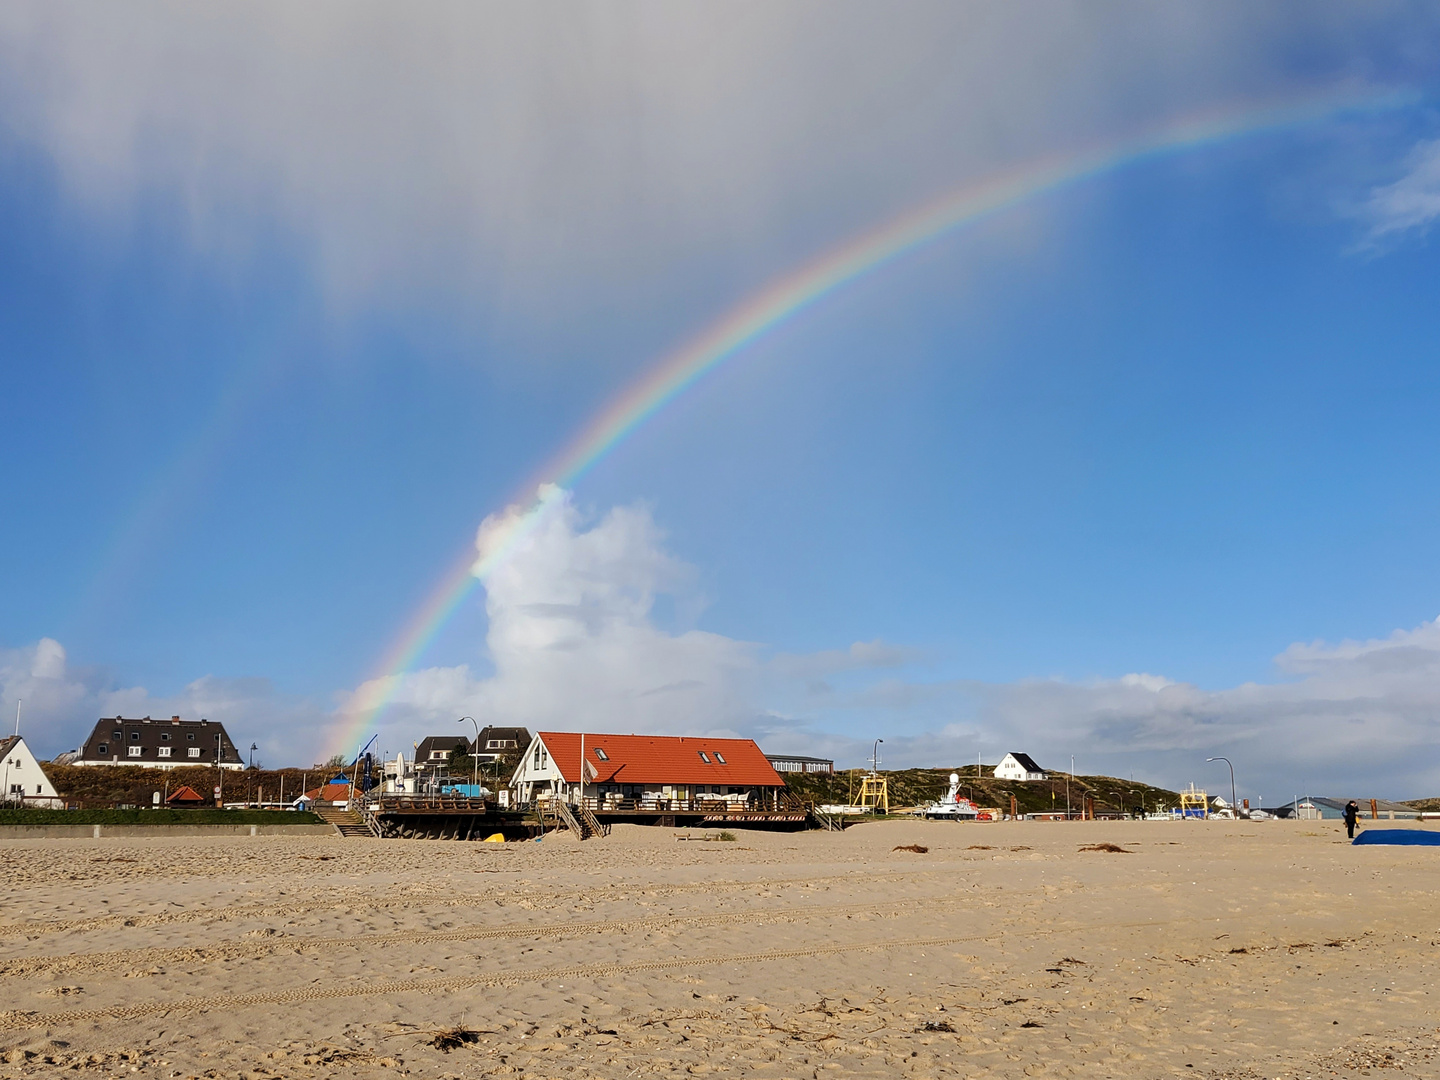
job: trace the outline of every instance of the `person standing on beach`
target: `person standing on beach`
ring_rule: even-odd
[[[1352,799],[1346,805],[1343,812],[1344,820],[1347,830],[1347,834],[1350,839],[1354,838],[1355,830],[1359,813],[1359,808],[1357,802]]]

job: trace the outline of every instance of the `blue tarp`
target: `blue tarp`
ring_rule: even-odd
[[[1420,829],[1364,829],[1355,838],[1352,843],[1356,845],[1364,844],[1418,846],[1440,846],[1440,831],[1435,831]]]

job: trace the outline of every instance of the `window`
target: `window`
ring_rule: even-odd
[[[699,756],[702,761],[707,764],[711,763],[711,759],[706,753],[706,752],[702,750],[698,752]]]
[[[132,730],[130,733],[130,742],[139,742],[140,738],[140,732],[137,730]]]
[[[200,748],[196,747],[191,747],[188,751],[189,758],[199,758],[201,754]]]
[[[130,758],[131,757],[140,757],[142,753],[143,748],[137,745],[133,745],[128,748]]]
[[[162,742],[166,742],[170,741],[171,737],[170,732],[163,732],[159,735]]]
[[[102,744],[97,745],[97,756],[108,756],[108,744]]]
[[[548,768],[548,751],[542,744],[541,751],[541,768]]]
[[[718,752],[714,752],[714,757],[717,762],[723,765],[727,763],[726,762],[722,754]]]
[[[191,742],[195,742],[195,733],[191,732],[187,734],[187,741]]]
[[[431,760],[444,760],[447,756],[443,750],[432,750],[431,755]]]
[[[171,755],[171,748],[167,746],[168,747],[160,747],[157,752],[159,757],[164,758],[169,758]]]
[[[602,761],[608,761],[609,759],[603,748],[595,747],[594,750],[595,756]]]
[[[535,748],[533,758],[533,768],[537,770],[540,768],[540,758],[541,748],[537,745]]]
[[[498,749],[502,748],[502,740],[491,739],[487,741],[486,748],[489,749]]]
[[[117,730],[112,733],[114,740],[119,741],[122,737],[122,731]]]

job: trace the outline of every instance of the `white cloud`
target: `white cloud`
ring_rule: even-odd
[[[1440,139],[1419,142],[1407,158],[1405,174],[1394,182],[1374,188],[1361,207],[1361,216],[1370,222],[1368,238],[1372,245],[1411,233],[1425,233],[1440,215]]]
[[[267,680],[254,678],[228,679],[205,676],[191,682],[173,695],[153,695],[143,687],[117,687],[107,673],[94,668],[71,668],[63,645],[45,637],[29,647],[0,650],[0,698],[12,709],[17,699],[23,700],[21,731],[38,754],[45,758],[75,748],[101,716],[183,716],[188,719],[211,718],[224,722],[238,746],[258,742],[257,760],[271,765],[291,762],[297,749],[296,732],[315,728],[320,712],[313,703],[277,694]],[[10,731],[9,724],[0,724],[0,731]]]
[[[1150,675],[1130,675],[1084,683],[1040,679],[1001,684],[961,681],[918,685],[883,683],[856,694],[850,706],[863,714],[886,711],[909,736],[887,737],[892,763],[972,762],[978,744],[990,759],[1008,750],[1026,750],[1050,768],[1066,768],[1073,752],[1081,771],[1139,775],[1175,785],[1206,778],[1205,756],[1230,755],[1249,793],[1360,791],[1406,797],[1440,792],[1440,624],[1438,620],[1376,641],[1294,644],[1274,659],[1280,674],[1292,680],[1211,690]],[[869,745],[858,739],[851,751],[863,749]],[[945,713],[964,719],[943,722]]]
[[[755,688],[761,665],[754,645],[695,629],[669,631],[656,625],[653,612],[657,595],[676,596],[678,608],[694,605],[693,571],[665,549],[662,535],[645,507],[619,507],[588,524],[567,493],[560,495],[486,581],[487,653],[494,674],[478,677],[469,665],[429,669],[400,676],[392,686],[392,703],[385,711],[384,745],[407,745],[430,729],[449,730],[459,715],[472,714],[482,723],[523,724],[533,730],[551,728],[631,732],[732,733],[748,729],[754,717]],[[481,523],[476,552],[483,558],[521,510],[513,506]]]
[[[431,668],[389,678],[392,702],[384,714],[381,748],[406,747],[428,733],[454,731],[457,717],[543,728],[755,736],[770,750],[823,754],[858,765],[881,736],[887,765],[952,765],[1022,749],[1053,770],[1066,768],[1073,752],[1079,771],[1137,776],[1173,786],[1219,780],[1204,758],[1221,753],[1234,759],[1242,792],[1274,798],[1306,791],[1412,797],[1440,793],[1440,619],[1372,641],[1294,643],[1275,657],[1278,680],[1211,690],[1148,673],[1082,682],[1038,678],[1010,683],[919,679],[915,667],[930,656],[875,641],[809,655],[784,654],[696,628],[660,626],[655,599],[666,594],[698,608],[692,570],[667,549],[664,536],[644,506],[616,508],[590,521],[563,492],[486,583],[488,673],[470,665]],[[201,677],[169,697],[114,685],[99,672],[71,669],[59,643],[45,639],[28,648],[0,652],[0,687],[7,701],[26,698],[26,729],[43,753],[68,749],[103,715],[180,715],[220,718],[242,744],[254,738],[268,762],[308,762],[324,751],[326,732],[345,712],[338,710],[277,694],[265,680]],[[483,554],[512,508],[483,524],[476,545]]]

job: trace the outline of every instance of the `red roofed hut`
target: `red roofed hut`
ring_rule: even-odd
[[[199,808],[207,805],[207,800],[192,788],[186,785],[169,794],[165,801],[167,806],[173,808]]]
[[[583,794],[586,804],[599,811],[627,809],[678,809],[707,804],[722,804],[730,808],[778,809],[786,784],[754,741],[747,739],[557,732],[536,733],[510,781],[521,804],[557,797],[574,804]]]

